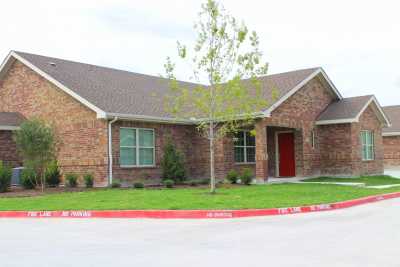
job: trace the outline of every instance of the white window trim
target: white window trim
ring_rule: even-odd
[[[242,146],[238,145],[234,145],[234,149],[237,148],[243,148],[244,150],[244,161],[242,162],[236,162],[235,155],[234,158],[235,164],[238,165],[254,164],[257,162],[255,161],[250,161],[252,162],[247,161],[247,148],[252,148],[256,149],[256,145],[252,146],[246,144],[246,133],[250,133],[251,135],[251,130],[239,130],[238,133],[243,133],[244,135],[244,145]]]
[[[375,142],[374,131],[366,130],[362,130],[361,133],[360,137],[361,139],[361,151],[362,161],[374,161],[375,159]],[[365,144],[366,147],[367,145],[367,152],[368,150],[369,152],[368,147],[372,147],[372,154],[370,155],[371,157],[364,158],[363,151],[364,151],[363,134],[364,133],[370,133],[372,138],[372,144]],[[368,152],[367,155],[368,157]]]
[[[316,141],[315,143],[316,139],[315,130],[312,130],[311,133],[311,145],[312,149],[315,149],[316,147]]]
[[[120,127],[120,129],[132,129],[136,131],[136,145],[134,146],[121,146],[121,143],[119,147],[120,149],[124,147],[127,148],[135,148],[136,152],[136,165],[120,165],[121,168],[139,168],[154,167],[156,166],[155,161],[155,130],[151,128],[147,128],[129,127]],[[149,130],[153,132],[153,147],[142,147],[138,145],[139,141],[139,130]],[[153,149],[153,164],[147,165],[140,165],[139,163],[140,161],[139,156],[139,152],[140,148],[149,148]]]

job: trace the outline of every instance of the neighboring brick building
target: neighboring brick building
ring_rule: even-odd
[[[386,167],[391,168],[400,168],[400,106],[388,106],[383,108],[388,117],[391,122],[391,127],[385,128],[383,130],[384,158],[384,162]]]
[[[209,177],[209,151],[208,140],[200,135],[193,120],[175,120],[163,110],[163,100],[169,89],[169,82],[162,78],[19,52],[11,52],[2,65],[0,72],[0,111],[0,144],[6,142],[11,145],[1,146],[0,160],[20,164],[9,130],[2,134],[1,117],[12,113],[28,119],[36,117],[44,120],[54,128],[57,138],[57,159],[63,172],[94,173],[97,186],[106,186],[111,178],[131,181],[145,179],[149,183],[157,182],[161,177],[160,162],[163,156],[162,149],[167,139],[171,139],[184,154],[188,176],[195,178]],[[257,118],[254,127],[257,135],[250,134],[251,127],[216,142],[216,174],[221,179],[232,169],[252,168],[257,179],[265,181],[269,177],[286,177],[297,176],[383,174],[383,151],[382,130],[389,122],[374,96],[343,98],[321,68],[313,68],[261,77],[263,94],[269,105]],[[277,89],[278,97],[272,99],[273,91]],[[189,88],[193,88],[196,84],[184,83]]]

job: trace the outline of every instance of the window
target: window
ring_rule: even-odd
[[[251,135],[250,131],[240,131],[235,135],[234,142],[234,154],[235,162],[238,163],[255,163],[255,136]]]
[[[374,160],[374,135],[372,131],[363,131],[361,132],[362,152],[362,160],[366,161],[367,160]]]
[[[154,156],[155,152],[154,141],[154,130],[150,129],[126,128],[120,128],[120,166],[154,166]]]

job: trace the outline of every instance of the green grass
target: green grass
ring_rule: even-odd
[[[246,186],[230,188],[219,188],[217,195],[209,195],[207,189],[201,188],[173,189],[146,189],[142,190],[128,189],[105,189],[80,192],[51,194],[34,197],[0,198],[0,210],[97,210],[114,209],[118,210],[131,209],[169,209],[173,210],[184,209],[239,209],[285,207],[335,202],[391,192],[400,191],[400,187],[382,190],[333,185],[309,184],[276,184],[274,185]]]
[[[386,176],[382,175],[384,176],[369,176],[354,178],[343,178],[323,177],[315,178],[303,180],[303,181],[310,182],[342,182],[347,183],[345,182],[356,183],[365,183],[366,186],[386,185],[395,184],[400,184],[400,179],[394,178],[390,176]]]

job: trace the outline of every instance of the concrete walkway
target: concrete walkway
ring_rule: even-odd
[[[393,176],[391,177],[399,178],[400,180],[400,168],[388,168],[386,169],[385,170],[385,174],[388,175]]]
[[[149,220],[53,219],[0,219],[0,254],[2,267],[16,266],[20,267],[29,266],[53,267],[74,266],[115,266],[175,267],[184,266],[196,267],[215,266],[285,266],[307,267],[321,266],[328,267],[381,266],[390,267],[399,266],[400,220],[400,198],[338,211],[270,217],[266,217],[226,220]]]

